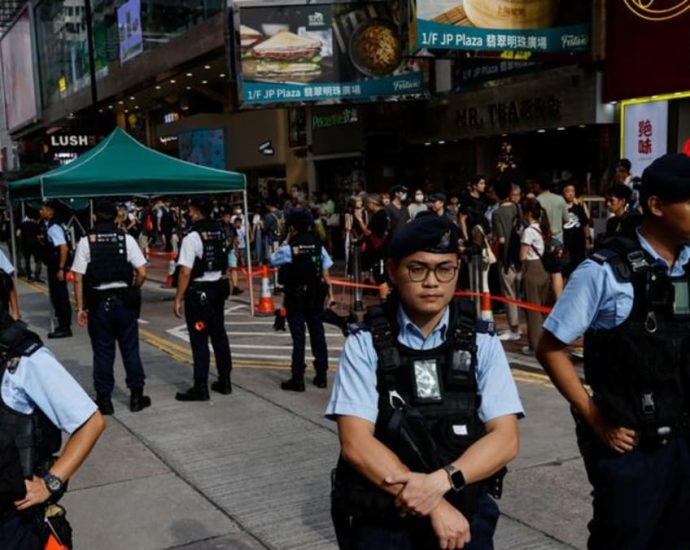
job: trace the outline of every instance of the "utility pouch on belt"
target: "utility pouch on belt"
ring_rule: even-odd
[[[136,287],[131,286],[124,290],[122,300],[123,298],[123,304],[129,309],[136,311],[138,316],[140,314],[142,301],[141,289]]]

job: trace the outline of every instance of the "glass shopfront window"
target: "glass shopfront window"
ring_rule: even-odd
[[[222,11],[225,5],[225,0],[92,0],[93,26],[95,53],[95,66],[97,78],[106,76],[110,69],[121,66],[141,53],[167,43],[173,39]]]
[[[36,7],[36,31],[37,37],[42,100],[44,106],[51,104],[89,85],[89,67],[87,29],[84,6],[84,0],[45,0]]]

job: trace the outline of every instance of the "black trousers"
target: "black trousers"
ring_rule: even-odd
[[[37,247],[27,246],[23,246],[22,251],[25,269],[25,273],[28,278],[33,277],[37,279],[40,278],[42,267],[42,261],[40,251]],[[31,267],[31,261],[33,257],[34,266],[33,271]]]
[[[71,326],[72,312],[69,296],[68,288],[66,280],[60,281],[57,278],[57,265],[51,263],[48,267],[48,283],[50,300],[54,310],[57,321],[58,328],[68,328]]]
[[[638,448],[628,453],[620,454],[607,448],[593,435],[586,425],[579,424],[578,429],[578,441],[590,482],[593,487],[593,517],[588,526],[590,532],[588,550],[687,550],[690,546],[690,443],[687,437],[672,438],[667,444],[648,449]]]
[[[311,349],[314,357],[314,366],[317,373],[325,373],[328,368],[328,358],[326,341],[322,318],[322,310],[310,306],[306,306],[297,299],[286,297],[286,309],[288,326],[292,337],[293,343],[291,367],[293,377],[303,377],[306,369],[305,358],[305,325],[309,332]]]
[[[115,344],[118,344],[126,374],[126,385],[130,390],[144,387],[145,376],[139,349],[138,322],[139,313],[136,309],[126,306],[121,297],[114,296],[98,299],[90,306],[88,320],[88,329],[93,352],[93,366],[94,388],[98,395],[110,395],[114,388],[114,374]]]
[[[224,303],[227,296],[228,281],[223,280],[218,283],[202,284],[204,283],[192,284],[185,294],[184,300],[185,318],[189,334],[194,364],[194,381],[205,385],[208,381],[210,360],[209,343],[210,339],[215,358],[219,376],[229,376],[232,366],[231,353],[228,339],[224,324]]]
[[[39,535],[34,523],[30,521],[26,514],[9,513],[0,520],[0,547],[4,550],[41,550],[45,547]]]

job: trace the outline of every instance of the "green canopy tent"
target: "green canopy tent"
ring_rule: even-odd
[[[118,196],[151,196],[230,193],[239,192],[243,193],[244,209],[248,214],[246,178],[243,174],[206,167],[177,159],[144,146],[120,128],[116,128],[105,140],[70,163],[43,174],[10,183],[8,194],[10,201],[39,200],[47,198],[64,199]],[[13,208],[10,208],[14,259],[16,265],[16,255]],[[248,226],[246,231],[248,264],[248,270],[252,272]],[[253,314],[253,288],[249,284],[251,308]],[[249,224],[245,214],[245,225]]]

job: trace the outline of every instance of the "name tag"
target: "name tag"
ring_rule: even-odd
[[[468,430],[467,425],[453,425],[453,433],[456,435],[460,436],[464,436],[468,435]]]

